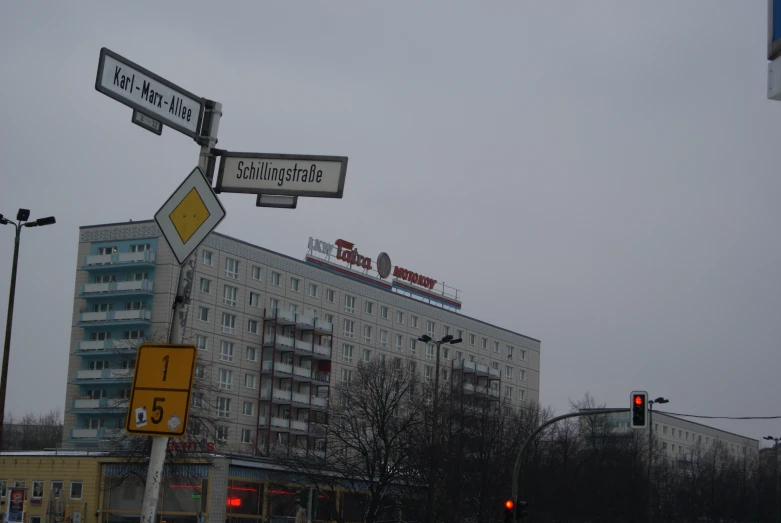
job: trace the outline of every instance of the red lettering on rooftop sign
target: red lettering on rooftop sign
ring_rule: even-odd
[[[372,270],[372,259],[358,254],[357,249],[354,249],[354,244],[338,238],[335,243],[337,247],[337,259],[344,261],[351,265],[357,265],[365,269]]]
[[[428,289],[432,289],[437,282],[437,280],[430,278],[397,266],[393,270],[393,276]]]

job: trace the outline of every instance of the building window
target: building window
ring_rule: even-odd
[[[272,315],[275,315],[277,311],[279,308],[279,303],[278,299],[274,298],[270,298],[270,311]]]
[[[246,350],[246,359],[249,361],[257,361],[257,349],[253,347],[247,347]]]
[[[469,344],[472,346],[474,346],[476,341],[476,337],[474,334],[470,334],[469,337]]]
[[[381,306],[380,309],[380,317],[387,320],[388,319],[389,311],[388,307],[386,306]]]
[[[341,371],[341,382],[346,383],[350,383],[352,379],[352,370],[347,370],[349,369],[342,368]]]
[[[518,399],[521,401],[525,400],[525,390],[523,389],[519,389],[518,392]]]
[[[443,346],[442,349],[442,358],[447,360],[448,359],[450,358],[449,348],[445,346]]]
[[[380,346],[383,347],[387,347],[388,339],[388,332],[384,330],[380,330]]]
[[[506,379],[511,380],[512,380],[513,376],[513,368],[510,366],[506,366],[506,370],[505,375]]]
[[[254,266],[253,264],[252,269],[252,279],[260,281],[261,279],[261,268],[258,266]]]
[[[526,350],[522,349],[519,349],[519,360],[521,361],[525,361],[526,359]]]
[[[251,444],[252,443],[251,438],[251,430],[249,429],[242,429],[241,432],[241,443],[247,444]]]
[[[249,297],[249,302],[250,306],[257,307],[259,307],[259,294],[254,292],[250,292]]]
[[[231,399],[223,397],[218,397],[216,406],[217,416],[220,417],[229,417],[230,415]]]
[[[203,293],[209,294],[210,292],[210,286],[211,280],[210,280],[206,278],[200,278],[200,291]]]
[[[227,369],[220,368],[218,372],[218,381],[220,389],[228,390],[232,390],[232,371]]]
[[[370,349],[363,349],[363,361],[367,363],[370,362],[371,358],[371,353]]]
[[[70,481],[70,499],[75,500],[82,500],[82,481]]]
[[[662,429],[662,433],[665,434],[669,433],[668,432],[668,427],[665,425],[663,425]],[[706,439],[706,444],[707,442],[707,437]]]
[[[481,348],[483,349],[487,349],[487,338],[481,338]]]
[[[204,367],[203,365],[197,364],[195,368],[195,378],[204,378],[205,374]]]
[[[196,334],[196,347],[201,350],[207,350],[207,337],[203,335],[198,334],[197,336]]]
[[[271,283],[274,287],[275,286],[279,287],[281,284],[281,277],[280,273],[276,272],[272,272]]]
[[[237,298],[238,288],[226,285],[224,287],[223,299],[223,303],[230,306],[237,306]]]
[[[226,266],[225,275],[227,278],[238,279],[239,261],[235,259],[230,258],[226,258]]]
[[[201,306],[199,306],[198,313],[198,320],[206,322],[209,321],[209,309],[205,307]]]
[[[204,265],[211,266],[213,265],[212,258],[212,252],[207,250],[203,250],[205,251],[202,251],[202,264]]]
[[[333,314],[325,314],[325,318],[324,316],[326,322],[332,324],[333,326],[334,321]]]
[[[365,301],[364,304],[364,312],[367,314],[372,315],[373,313],[373,302],[369,301]]]
[[[512,346],[508,345],[506,347],[506,355],[507,359],[512,359],[513,357],[513,353],[514,349]]]
[[[350,313],[354,313],[355,311],[355,305],[356,299],[354,296],[346,295],[345,294],[344,307],[345,312]]]
[[[505,392],[504,397],[507,399],[512,399],[513,388],[510,386],[505,386]]]
[[[396,323],[400,324],[404,324],[404,319],[403,312],[401,311],[396,311]]]
[[[315,284],[310,283],[308,287],[308,293],[310,297],[317,297],[317,285]]]
[[[202,408],[204,403],[203,398],[203,393],[198,392],[194,392],[192,395],[192,406],[198,408]]]
[[[395,348],[398,352],[402,350],[403,340],[402,335],[398,334],[396,334],[395,341]]]
[[[231,334],[235,334],[235,329],[236,317],[235,315],[223,312],[221,322],[221,331],[225,333]]]
[[[249,401],[244,401],[242,405],[242,414],[248,416],[252,416],[254,411],[254,406],[253,402]]]
[[[525,381],[525,370],[523,369],[519,369],[519,380],[521,381]]]
[[[219,360],[223,361],[233,362],[234,343],[222,340],[220,345]]]
[[[435,322],[428,320],[426,322],[426,334],[430,336],[430,337],[434,337],[435,329]]]
[[[290,283],[291,281],[291,291],[295,292],[299,292],[299,290],[300,280],[296,278],[291,278]]]
[[[296,314],[298,309],[298,305],[296,304],[291,303],[290,305],[289,303],[289,309],[291,313]]]
[[[434,345],[429,343],[430,344],[426,344],[425,355],[426,359],[431,360],[434,358]]]
[[[335,301],[335,291],[331,289],[327,289],[326,292],[326,301],[332,303],[336,302]]]
[[[499,354],[500,350],[500,342],[496,341],[494,341],[493,346],[493,352],[497,354]]]
[[[372,327],[367,325],[365,326],[364,327],[364,343],[369,344],[372,342]]]
[[[229,428],[226,426],[216,426],[216,440],[221,443],[227,443],[229,434]]]
[[[256,376],[251,374],[246,374],[245,377],[245,388],[254,389],[256,388]]]
[[[449,335],[450,333],[450,328],[447,326],[443,326],[443,337]]]
[[[349,363],[353,362],[353,357],[354,345],[344,344],[342,346],[342,362]]]
[[[344,337],[349,338],[354,338],[354,323],[356,322],[349,320],[345,319],[344,322],[344,326],[343,333]]]
[[[418,317],[414,315],[411,315],[410,324],[412,328],[417,328],[418,326]]]
[[[432,366],[426,365],[424,367],[424,375],[425,381],[429,383],[432,382],[434,374],[434,369]]]
[[[258,321],[256,320],[248,320],[248,332],[250,333],[257,334],[258,332]]]
[[[414,338],[410,338],[409,341],[409,350],[410,354],[416,354],[416,341],[418,341]]]
[[[151,244],[147,243],[143,244],[134,244],[130,245],[130,252],[139,252],[150,251],[151,249]]]

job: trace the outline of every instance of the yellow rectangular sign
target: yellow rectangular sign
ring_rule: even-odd
[[[179,437],[185,435],[189,414],[190,400],[198,349],[192,345],[179,345],[144,343],[138,348],[130,400],[125,429],[128,433],[158,436]]]

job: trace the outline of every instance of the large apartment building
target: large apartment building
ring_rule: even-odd
[[[209,385],[194,393],[192,409],[213,409],[216,425],[212,433],[202,435],[217,451],[267,455],[275,445],[321,453],[325,448],[325,414],[333,385],[351,380],[358,362],[380,359],[414,367],[422,379],[431,380],[435,371],[435,344],[419,341],[424,335],[436,340],[448,335],[462,339],[462,343],[442,345],[440,376],[466,393],[513,407],[539,400],[540,341],[462,314],[459,295],[434,279],[391,264],[388,254],[364,258],[352,244],[341,239],[332,244],[310,238],[304,259],[297,259],[213,232],[197,250],[185,340],[199,347],[195,381]],[[142,340],[167,341],[179,267],[154,221],[144,221],[81,227],[80,231],[65,411],[64,443],[68,446],[95,446],[123,428],[136,348]]]

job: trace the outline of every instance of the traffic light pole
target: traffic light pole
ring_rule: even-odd
[[[648,505],[647,509],[648,515],[648,523],[652,523],[653,519],[652,514],[652,485],[653,487],[652,478],[652,466],[653,452],[652,433],[653,429],[652,418],[652,409],[653,401],[648,401],[648,411],[649,415],[648,422],[648,495]]]
[[[575,412],[555,417],[548,421],[538,426],[526,439],[523,443],[517,455],[514,467],[512,489],[512,499],[514,503],[513,512],[513,519],[516,520],[516,512],[518,508],[518,486],[521,469],[521,462],[523,453],[527,445],[543,430],[547,427],[561,420],[575,417],[600,415],[604,414],[624,412],[631,410],[627,408],[615,408],[613,409],[600,409],[581,412]]]

